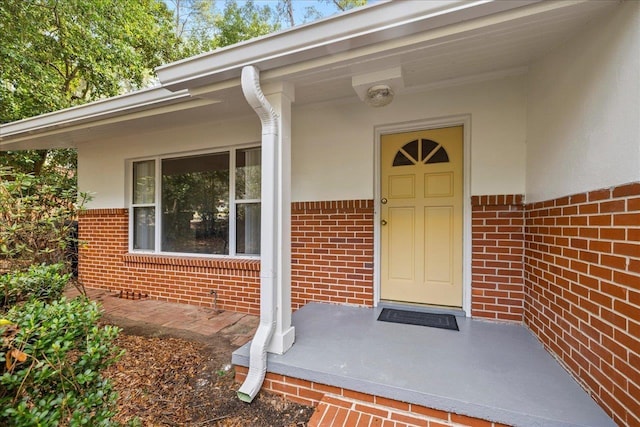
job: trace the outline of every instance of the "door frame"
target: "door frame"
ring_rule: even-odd
[[[374,306],[377,307],[381,300],[381,233],[380,216],[381,206],[380,202],[381,194],[381,139],[383,135],[463,125],[463,251],[462,258],[463,268],[462,273],[463,287],[462,292],[463,296],[462,307],[467,317],[471,317],[471,208],[471,114],[451,116],[375,126],[374,131],[374,260]]]

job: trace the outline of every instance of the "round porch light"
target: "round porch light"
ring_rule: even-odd
[[[366,97],[366,101],[370,106],[375,107],[380,107],[388,105],[392,102],[394,97],[394,93],[390,86],[382,84],[383,85],[375,85],[371,87],[367,90]]]

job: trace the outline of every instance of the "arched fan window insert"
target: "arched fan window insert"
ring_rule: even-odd
[[[449,162],[449,158],[445,149],[438,143],[432,140],[426,139],[420,139],[418,140],[414,140],[404,145],[397,153],[393,162],[393,166],[398,166],[415,165],[419,163],[425,164],[442,163]]]

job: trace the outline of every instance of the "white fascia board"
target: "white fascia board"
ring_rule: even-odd
[[[239,78],[243,66],[253,65],[264,71],[341,53],[354,49],[486,16],[503,12],[537,3],[542,0],[520,0],[506,1],[479,0],[475,1],[397,1],[377,4],[316,22],[272,34],[159,67],[156,71],[163,86],[170,90],[178,90],[214,84],[222,81]]]
[[[154,87],[94,102],[25,119],[0,126],[0,143],[7,143],[13,139],[22,138],[26,135],[39,134],[61,128],[76,127],[84,124],[89,125],[98,121],[131,114],[146,110],[150,110],[173,104],[179,103],[191,98],[187,91],[172,92],[160,87]]]

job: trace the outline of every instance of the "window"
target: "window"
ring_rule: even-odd
[[[437,142],[427,139],[421,139],[412,141],[406,144],[397,152],[393,162],[393,166],[403,166],[414,165],[420,163],[424,164],[443,163],[449,162],[449,158],[447,153],[444,148]]]
[[[260,208],[261,148],[255,147],[221,152],[181,157],[148,159],[131,163],[133,183],[131,206],[131,248],[135,251],[220,255],[258,255],[260,248]]]

